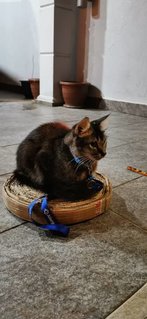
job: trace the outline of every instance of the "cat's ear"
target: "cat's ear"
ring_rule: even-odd
[[[68,145],[70,145],[73,141],[73,136],[85,137],[86,136],[90,135],[91,131],[91,126],[90,121],[88,117],[86,117],[82,119],[79,123],[75,124],[70,132],[65,135],[64,139],[64,143]]]
[[[99,128],[102,132],[106,130],[108,127],[109,122],[109,118],[107,118],[111,115],[109,114],[97,120],[92,121],[91,124],[94,128]]]
[[[73,128],[75,134],[81,137],[88,136],[90,133],[90,128],[91,126],[90,121],[88,117],[84,117],[86,118],[83,118],[80,122],[76,124]]]

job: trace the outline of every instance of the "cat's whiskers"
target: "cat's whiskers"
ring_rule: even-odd
[[[90,169],[90,167],[89,167],[92,161],[90,159],[83,157],[82,156],[82,160],[78,163],[77,162],[77,166],[75,170],[74,175],[75,175],[79,168],[83,165],[85,165],[88,169],[89,171]]]
[[[75,166],[76,164],[76,167],[74,171],[74,175],[75,175],[80,167],[84,165],[88,168],[88,169],[90,173],[91,165],[92,165],[94,161],[93,161],[90,159],[86,157],[82,156],[77,156],[78,160],[77,162],[76,160],[76,156],[73,155],[73,158],[68,162],[68,166],[72,164],[72,162]]]
[[[84,163],[78,163],[76,168],[74,172],[74,176],[76,174],[78,170],[83,164]]]

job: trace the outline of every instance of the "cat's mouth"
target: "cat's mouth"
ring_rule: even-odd
[[[102,152],[102,153],[97,155],[96,158],[99,160],[105,157],[106,156],[106,152]]]

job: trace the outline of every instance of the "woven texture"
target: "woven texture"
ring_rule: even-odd
[[[112,190],[111,184],[107,177],[103,175],[96,173],[95,177],[99,180],[103,182],[104,186],[103,189],[91,198],[86,200],[74,202],[67,202],[60,200],[53,200],[49,202],[49,207],[58,221],[58,222],[66,224],[72,224],[91,219],[105,212],[109,207],[111,198]],[[20,185],[18,181],[14,178],[13,174],[5,183],[3,187],[3,199],[8,210],[17,216],[25,220],[30,221],[30,217],[28,215],[28,204],[35,199],[43,195],[42,193],[35,190],[29,187],[24,185]],[[45,221],[43,215],[40,213],[39,206],[36,206],[33,218],[44,225]]]

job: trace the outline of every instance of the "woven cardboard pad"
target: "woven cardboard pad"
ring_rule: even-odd
[[[59,223],[72,224],[80,222],[91,219],[105,212],[108,208],[110,204],[112,189],[111,184],[107,177],[103,175],[96,173],[95,177],[99,180],[103,182],[104,186],[103,189],[91,198],[86,200],[74,202],[67,202],[60,200],[53,200],[49,202],[49,208],[53,213]],[[9,211],[18,217],[29,222],[30,218],[28,214],[28,204],[36,198],[40,197],[43,194],[27,186],[21,186],[12,174],[11,177],[7,179],[3,187],[3,199],[6,206]],[[35,220],[43,224],[46,222],[43,216],[40,212],[39,208],[36,207],[33,216]]]

